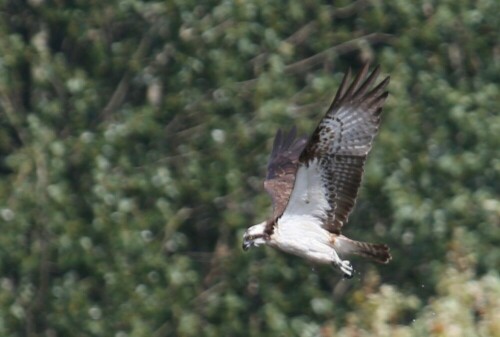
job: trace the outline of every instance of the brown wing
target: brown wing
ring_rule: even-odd
[[[318,161],[322,182],[330,208],[327,212],[327,217],[324,221],[324,226],[331,232],[338,233],[346,222],[355,202],[362,177],[366,158],[371,148],[373,139],[377,132],[379,126],[381,109],[388,95],[386,87],[389,82],[389,76],[369,91],[370,87],[375,83],[379,73],[378,67],[367,77],[368,67],[366,64],[350,85],[350,69],[345,76],[329,109],[311,137],[299,160],[302,165],[307,165],[313,161]]]
[[[300,155],[304,148],[307,141],[307,137],[296,138],[296,128],[294,127],[287,134],[278,129],[273,145],[273,147],[268,165],[267,175],[264,184],[265,189],[271,196],[273,204],[273,212],[272,223],[282,214],[285,209],[294,185],[297,168],[299,163],[298,160]]]

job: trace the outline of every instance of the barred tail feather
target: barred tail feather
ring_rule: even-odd
[[[334,248],[341,254],[353,254],[368,258],[379,263],[387,264],[392,258],[389,252],[389,247],[385,244],[378,244],[363,242],[352,240],[342,235],[335,237]]]

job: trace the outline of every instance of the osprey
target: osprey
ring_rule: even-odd
[[[278,129],[273,145],[264,186],[272,198],[273,214],[268,220],[248,228],[243,237],[243,249],[261,245],[267,245],[304,258],[315,263],[335,265],[348,278],[352,277],[353,269],[350,261],[340,258],[346,255],[354,254],[369,258],[380,263],[387,263],[392,259],[387,245],[362,242],[350,239],[341,234],[342,226],[346,223],[355,203],[364,170],[364,164],[379,126],[382,107],[388,95],[386,88],[389,82],[389,76],[375,86],[379,71],[379,66],[368,76],[368,65],[365,65],[351,83],[351,70],[346,73],[331,105],[310,138],[302,137],[296,138],[296,129],[292,128],[287,134]]]

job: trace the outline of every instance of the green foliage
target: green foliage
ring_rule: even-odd
[[[500,336],[500,249],[500,113],[499,1],[337,1],[334,5],[317,1],[148,1],[144,0],[82,1],[6,0],[1,4],[0,41],[0,260],[0,336]],[[267,217],[271,202],[261,187],[268,155],[275,130],[297,124],[300,132],[311,132],[321,117],[348,66],[358,68],[364,62],[379,63],[383,73],[391,75],[390,94],[384,113],[383,125],[368,163],[360,199],[345,232],[352,237],[391,244],[394,260],[386,267],[355,260],[356,277],[348,282],[329,268],[308,266],[304,261],[267,248],[244,253],[240,249],[242,231]]]

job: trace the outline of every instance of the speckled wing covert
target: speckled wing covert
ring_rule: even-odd
[[[319,124],[299,157],[299,167],[312,165],[318,172],[329,208],[324,210],[323,226],[332,233],[340,234],[342,226],[346,223],[355,203],[364,170],[364,164],[367,156],[372,146],[372,141],[378,130],[382,107],[388,95],[386,87],[389,82],[388,76],[372,89],[370,89],[376,81],[379,74],[378,66],[368,77],[368,65],[365,65],[351,84],[351,70],[346,73],[333,101],[326,114]]]

